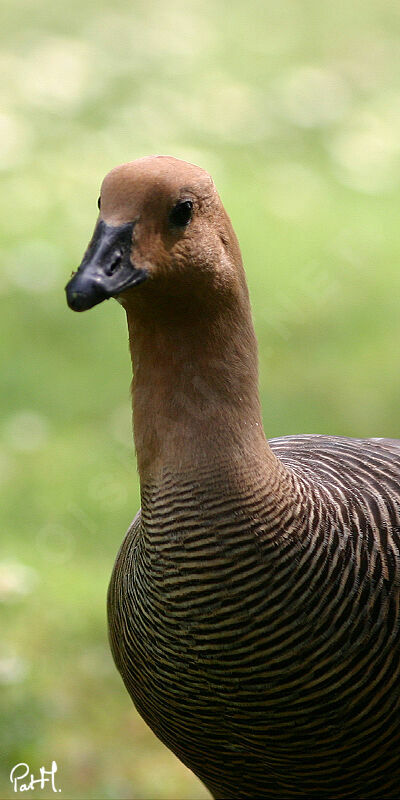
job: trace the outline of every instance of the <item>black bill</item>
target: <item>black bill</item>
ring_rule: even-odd
[[[65,288],[69,307],[75,311],[83,311],[88,309],[108,298],[118,295],[125,290],[137,285],[146,279],[147,275],[145,270],[135,268],[130,259],[132,243],[133,222],[118,226],[111,226],[100,220],[97,224],[91,241],[80,266]]]

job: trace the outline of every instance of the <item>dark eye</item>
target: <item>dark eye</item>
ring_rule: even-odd
[[[101,197],[99,197],[97,201],[97,205],[99,210],[100,210],[101,204]]]
[[[193,207],[193,203],[190,199],[185,201],[181,201],[176,204],[172,210],[169,217],[170,223],[176,226],[183,227],[187,225],[190,221],[192,216]]]

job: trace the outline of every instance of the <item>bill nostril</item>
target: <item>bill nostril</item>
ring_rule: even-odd
[[[105,271],[107,275],[112,275],[118,268],[121,264],[122,260],[122,255],[121,251],[117,251],[114,255],[110,263],[106,268]]]

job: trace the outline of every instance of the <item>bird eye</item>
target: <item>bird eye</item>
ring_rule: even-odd
[[[97,205],[99,210],[100,210],[101,204],[101,197],[99,197],[97,201]]]
[[[189,200],[178,202],[171,211],[169,219],[172,224],[176,226],[183,227],[187,225],[190,221],[192,216],[193,206],[193,202]]]

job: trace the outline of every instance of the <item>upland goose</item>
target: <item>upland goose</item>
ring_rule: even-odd
[[[317,435],[290,436],[267,441],[262,428],[258,387],[256,343],[240,250],[232,226],[209,175],[199,168],[171,157],[154,155],[112,169],[102,183],[99,219],[81,265],[66,287],[69,307],[80,312],[116,295],[126,311],[133,368],[133,416],[142,505],[123,542],[112,574],[108,603],[110,641],[115,662],[138,711],[159,738],[202,780],[215,798],[400,798],[400,632],[399,621],[400,441],[384,439],[356,439]]]

